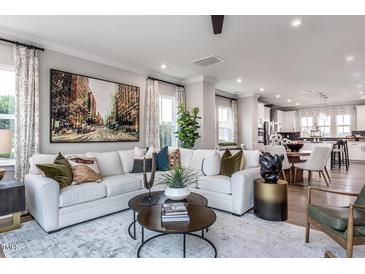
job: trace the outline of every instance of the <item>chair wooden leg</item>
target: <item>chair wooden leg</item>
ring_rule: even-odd
[[[321,179],[321,172],[319,172],[319,179]]]
[[[308,183],[311,181],[312,177],[312,171],[308,171]]]
[[[352,239],[348,239],[346,245],[346,257],[348,258],[352,258],[353,256],[353,239],[351,238]]]
[[[310,228],[310,224],[308,220],[307,219],[305,230],[305,242],[308,243],[309,243]]]
[[[320,172],[322,175],[325,181],[327,186],[329,186],[329,184],[325,175],[323,171],[320,171]]]
[[[324,169],[329,180],[329,182],[331,182],[331,178],[328,172],[328,170],[326,166],[325,165]]]
[[[285,170],[282,170],[282,174],[285,181],[287,181]]]

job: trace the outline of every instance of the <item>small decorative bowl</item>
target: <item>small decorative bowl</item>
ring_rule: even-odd
[[[300,143],[290,143],[286,144],[287,148],[291,150],[293,152],[299,152],[299,150],[303,148],[304,144]]]

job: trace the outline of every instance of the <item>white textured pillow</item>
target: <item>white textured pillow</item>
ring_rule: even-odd
[[[143,158],[145,155],[146,151],[145,149],[141,149],[137,147],[134,147],[134,159],[143,159]]]
[[[120,158],[118,152],[106,152],[102,153],[92,152],[88,152],[84,155],[89,158],[94,157],[97,159],[98,167],[99,165],[100,175],[104,177],[109,176],[117,175],[121,175],[123,174],[123,170]]]
[[[129,173],[132,171],[134,162],[135,150],[134,149],[130,150],[118,151],[120,159],[122,163],[122,166],[124,173]]]
[[[211,151],[203,160],[202,165],[202,173],[206,176],[212,176],[219,175],[220,171],[220,156],[219,152],[215,151]]]
[[[245,163],[244,169],[250,168],[259,167],[259,157],[261,153],[260,151],[256,150],[243,150]]]

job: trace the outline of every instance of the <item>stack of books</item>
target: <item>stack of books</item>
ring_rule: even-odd
[[[184,203],[178,202],[180,203],[167,203],[162,205],[161,210],[161,218],[163,223],[178,222],[189,222],[189,216],[186,207]]]

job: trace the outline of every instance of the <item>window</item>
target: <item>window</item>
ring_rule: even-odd
[[[313,126],[313,117],[307,116],[309,117],[301,117],[301,136],[304,137],[310,137],[310,132]]]
[[[233,121],[232,112],[231,108],[223,106],[218,106],[218,122],[219,134],[218,132],[219,139],[219,143],[226,142],[234,142],[233,129]]]
[[[176,128],[176,102],[175,97],[164,96],[160,96],[159,104],[160,110],[160,145],[162,148],[166,146],[176,146],[176,139],[175,134]]]
[[[318,125],[321,132],[321,135],[325,137],[331,136],[331,117],[328,115],[324,115],[326,114],[321,113],[318,118]]]
[[[343,115],[337,115],[336,118],[336,126],[337,136],[340,137],[344,137],[351,134],[351,116],[350,114],[347,114]]]
[[[0,154],[0,158],[14,158],[15,146],[15,137],[14,139],[15,131],[15,72],[8,69],[2,68],[0,65],[0,129],[10,129],[12,137],[12,152],[9,154]]]

